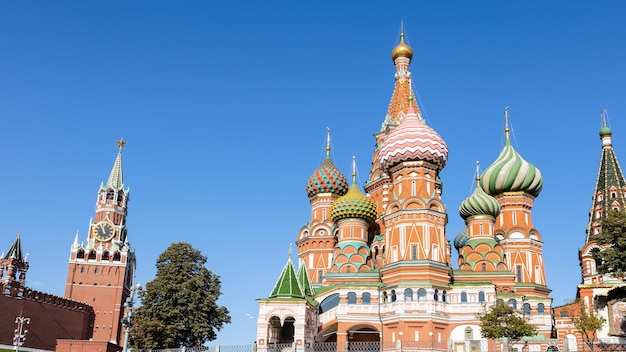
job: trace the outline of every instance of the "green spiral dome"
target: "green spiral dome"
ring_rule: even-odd
[[[510,141],[507,137],[504,149],[494,163],[488,167],[480,177],[480,185],[485,192],[490,195],[496,195],[505,192],[512,192],[523,191],[537,197],[542,189],[543,181],[540,171],[533,165],[522,158],[513,148]]]
[[[488,194],[478,185],[477,186],[472,194],[462,202],[459,210],[459,214],[464,220],[470,217],[480,215],[489,215],[495,218],[500,214],[500,206],[497,200]]]
[[[376,205],[368,198],[362,194],[357,184],[353,182],[347,193],[335,201],[331,208],[331,217],[334,222],[336,222],[342,219],[351,218],[358,218],[363,219],[369,222],[373,221],[376,217],[377,213]]]

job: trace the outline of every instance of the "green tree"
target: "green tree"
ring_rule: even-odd
[[[146,284],[145,290],[138,293],[143,305],[136,310],[136,314],[131,327],[131,344],[135,347],[144,349],[151,348],[170,348],[198,346],[216,338],[216,330],[220,330],[224,324],[230,322],[230,317],[227,309],[217,304],[220,293],[221,282],[218,277],[205,267],[207,257],[187,243],[179,242],[170,245],[159,257],[156,263],[157,272],[154,280]]]
[[[605,318],[595,315],[589,311],[586,305],[579,300],[577,300],[569,305],[567,312],[576,329],[581,335],[584,343],[589,347],[590,351],[595,351],[594,347],[597,341],[597,332],[603,327],[606,322]]]
[[[507,338],[507,350],[510,350],[510,346],[526,336],[534,336],[537,332],[536,328],[525,320],[522,314],[511,306],[501,301],[497,301],[495,305],[487,312],[483,314],[476,315],[480,321],[481,333],[482,337],[493,339]]]
[[[612,210],[607,212],[602,220],[602,229],[600,233],[592,238],[604,248],[596,254],[601,260],[597,268],[600,273],[611,273],[617,277],[623,277],[626,266],[626,213],[618,211]]]

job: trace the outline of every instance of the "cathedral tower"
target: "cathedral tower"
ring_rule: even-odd
[[[495,198],[500,203],[501,211],[496,220],[494,231],[496,240],[500,243],[505,252],[506,264],[515,276],[516,292],[528,296],[547,297],[550,291],[547,287],[542,251],[543,247],[542,237],[537,229],[533,226],[531,214],[535,198],[539,195],[543,185],[543,181],[540,171],[533,165],[522,158],[513,147],[510,138],[508,107],[505,107],[505,145],[499,156],[484,172],[480,179],[480,185],[485,192]]]
[[[126,142],[122,139],[118,143],[118,153],[106,185],[101,185],[97,195],[94,220],[90,225],[86,243],[79,243],[77,235],[71,248],[65,297],[71,299],[89,304],[94,308],[95,318],[93,325],[93,339],[97,341],[107,341],[121,346],[123,305],[129,294],[133,279],[135,267],[135,256],[128,242],[126,225],[127,207],[129,199],[129,189],[124,189],[122,166],[122,150]]]
[[[330,156],[331,147],[330,128],[327,132],[326,155],[324,161],[307,179],[306,190],[311,206],[311,219],[299,230],[297,245],[300,262],[299,271],[307,270],[313,284],[322,284],[323,277],[330,269],[335,241],[335,223],[331,221],[330,213],[333,202],[348,192],[348,185],[346,177],[336,168]]]
[[[612,145],[612,130],[606,126],[606,109],[602,109],[602,127],[599,133],[602,144],[602,153],[594,191],[592,198],[592,205],[589,214],[589,220],[586,231],[586,237],[584,246],[579,251],[582,279],[582,284],[596,284],[611,280],[615,280],[611,273],[603,274],[599,273],[596,264],[597,256],[594,254],[602,249],[593,238],[601,232],[601,226],[602,218],[611,210],[622,211],[626,211],[626,182]]]

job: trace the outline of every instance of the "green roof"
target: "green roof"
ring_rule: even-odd
[[[314,290],[312,286],[310,278],[308,274],[308,271],[305,266],[303,261],[301,261],[299,265],[298,271],[297,274],[298,281],[300,285],[304,290],[305,295],[307,296],[311,296],[314,294]]]
[[[289,257],[269,297],[270,298],[297,298],[304,299],[305,297],[303,290],[299,283],[297,275],[292,262],[291,257]]]
[[[10,248],[4,255],[2,259],[8,260],[9,259],[14,258],[19,262],[23,262],[24,260],[23,254],[22,252],[20,235],[19,232],[17,237]]]

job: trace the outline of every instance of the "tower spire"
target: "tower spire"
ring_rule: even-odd
[[[479,187],[480,175],[480,170],[479,161],[476,161],[475,179],[477,183],[477,187]]]
[[[18,232],[17,238],[14,241],[11,247],[6,253],[3,258],[7,260],[13,258],[15,259],[19,262],[23,262],[24,260],[21,244],[21,233]]]
[[[119,150],[115,161],[106,185],[107,187],[111,187],[116,190],[122,189],[124,184],[123,182],[122,161],[122,150],[127,142],[122,138],[117,142]]]
[[[330,145],[331,139],[330,133],[330,129],[331,128],[327,127],[327,137],[326,154],[326,158],[330,158],[330,149],[331,149]]]
[[[509,143],[510,141],[510,135],[509,120],[509,116],[508,112],[509,110],[509,106],[506,106],[504,110],[505,120],[505,135],[506,143]]]

